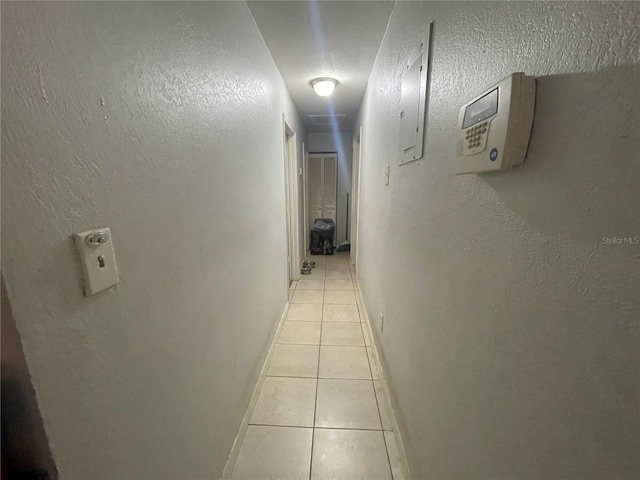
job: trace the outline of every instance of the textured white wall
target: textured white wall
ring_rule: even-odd
[[[336,242],[337,247],[346,240],[347,236],[346,226],[347,216],[347,194],[351,195],[352,165],[352,137],[350,133],[342,132],[338,134],[323,132],[311,132],[308,134],[309,140],[309,150],[311,153],[316,152],[338,152],[338,180],[337,203]],[[314,220],[310,218],[310,223]]]
[[[640,237],[639,90],[640,5],[636,3],[476,2],[398,2],[373,70],[357,126],[364,124],[362,169],[361,230],[358,275],[370,315],[376,320],[380,309],[386,313],[381,345],[395,391],[415,478],[428,479],[588,479],[631,479],[640,476],[640,387],[639,331],[640,245],[607,245],[601,237]],[[537,107],[529,155],[525,166],[507,173],[454,176],[452,165],[458,109],[462,104],[516,70],[538,77]],[[415,51],[430,20],[435,20],[431,88],[424,162],[397,166],[400,87],[403,66]],[[391,185],[384,187],[383,168],[391,163]]]
[[[2,3],[2,140],[3,270],[53,453],[63,479],[189,479],[220,477],[272,334],[287,300],[282,111],[296,124],[300,142],[306,136],[280,76],[244,2],[181,3],[145,2]],[[111,226],[121,280],[119,287],[88,299],[82,296],[79,269],[70,234],[99,226]]]

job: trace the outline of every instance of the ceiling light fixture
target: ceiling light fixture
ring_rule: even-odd
[[[325,77],[323,78],[317,78],[311,81],[311,85],[313,88],[316,94],[322,97],[326,97],[330,96],[333,92],[338,82],[332,78]]]

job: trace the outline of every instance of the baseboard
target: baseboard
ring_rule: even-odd
[[[412,476],[404,446],[403,436],[404,438],[403,430],[398,423],[396,418],[397,406],[397,401],[394,395],[390,393],[388,384],[389,374],[388,367],[379,347],[381,342],[371,325],[370,318],[361,292],[358,286],[355,291],[356,299],[360,315],[362,316],[373,348],[373,352],[378,365],[379,375],[383,380],[385,401],[391,412],[390,416],[397,445],[405,462],[404,467],[407,478],[411,480]]]
[[[289,309],[290,302],[288,301],[285,306],[263,363],[260,372],[259,376],[253,391],[249,405],[244,415],[237,435],[234,442],[220,480],[230,479],[237,459],[247,431],[251,415],[257,402],[260,391],[264,382],[266,372],[281,329]]]

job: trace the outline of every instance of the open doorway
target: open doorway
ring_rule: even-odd
[[[350,262],[355,269],[357,268],[358,246],[358,232],[360,187],[360,170],[361,158],[362,126],[361,126],[354,140],[353,145],[352,172],[352,198],[350,212],[350,234],[348,239],[350,243]]]
[[[294,281],[298,280],[300,274],[299,270],[301,262],[299,248],[300,241],[299,234],[298,172],[297,163],[296,140],[296,134],[286,117],[283,113],[284,146],[285,198],[286,235],[287,249],[287,261],[288,281],[287,285],[291,296],[291,289],[289,288]]]

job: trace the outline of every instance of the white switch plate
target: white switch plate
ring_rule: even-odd
[[[84,281],[84,292],[85,296],[91,296],[118,283],[119,279],[118,275],[110,229],[108,227],[74,234],[74,241],[77,248],[80,259]],[[99,244],[91,244],[86,240],[99,233],[106,234],[107,241]]]
[[[385,185],[389,185],[390,179],[390,165],[386,165],[385,170],[384,176],[385,178]]]

